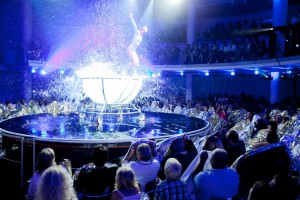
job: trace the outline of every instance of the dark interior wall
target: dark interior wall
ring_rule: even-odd
[[[23,50],[22,42],[23,38],[22,21],[23,17],[22,16],[22,10],[21,1],[5,0],[1,0],[0,3],[0,41],[0,64],[11,66],[22,63],[23,59]]]
[[[229,95],[233,94],[235,95],[239,95],[244,92],[245,94],[250,95],[256,98],[264,97],[266,100],[270,100],[270,88],[271,80],[266,80],[259,76],[237,76],[233,77],[229,76],[211,76],[207,77],[203,76],[194,76],[193,83],[193,98],[196,99],[200,97],[203,93],[206,97],[210,92],[214,95],[218,93],[222,95],[226,93]],[[278,101],[281,102],[285,100],[289,97],[294,97],[294,89],[298,85],[299,90],[299,79],[295,85],[293,79],[279,79],[278,96]],[[299,97],[299,95],[295,97]]]
[[[22,89],[24,80],[23,76],[23,72],[19,71],[0,71],[0,103],[4,103],[7,98],[8,100],[9,98],[10,102],[14,103],[18,100],[22,99],[23,98],[22,93]]]

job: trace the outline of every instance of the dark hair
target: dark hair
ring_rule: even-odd
[[[277,134],[277,122],[273,121],[269,121],[268,126],[270,126],[270,130],[267,134],[266,141],[270,143],[275,143],[279,142],[279,138]]]
[[[227,167],[228,165],[228,156],[227,152],[223,149],[218,148],[214,150],[211,157],[211,165],[213,169],[223,169]]]
[[[261,200],[270,199],[270,187],[266,183],[261,181],[257,181],[252,187],[250,191],[248,196],[248,200]]]
[[[271,131],[267,133],[266,141],[270,143],[275,143],[279,142],[279,138],[277,132],[273,131]]]
[[[233,130],[229,132],[226,134],[227,141],[228,140],[232,140],[233,143],[238,143],[239,141],[239,136],[237,132]]]
[[[107,148],[104,146],[102,145],[98,145],[94,147],[92,154],[92,159],[93,163],[97,166],[103,166],[108,160],[109,152]]]
[[[185,146],[184,143],[183,138],[179,138],[174,140],[173,140],[170,145],[170,147],[172,151],[172,153],[178,153],[184,151]]]
[[[224,148],[223,145],[223,144],[220,138],[216,136],[211,136],[207,138],[202,149],[204,150],[208,150],[211,151],[217,148]]]
[[[137,154],[139,159],[143,161],[147,161],[152,160],[152,153],[151,149],[149,145],[145,143],[140,144],[137,148]]]
[[[277,131],[277,122],[273,121],[269,121],[268,126],[271,126],[271,131]]]

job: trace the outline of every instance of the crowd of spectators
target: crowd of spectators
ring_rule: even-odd
[[[260,183],[255,183],[251,192],[248,187],[245,193],[240,194],[239,186],[245,180],[238,178],[242,175],[240,169],[235,166],[240,157],[248,153],[263,149],[274,144],[278,144],[287,129],[285,124],[299,124],[297,109],[300,105],[295,102],[287,101],[281,104],[273,105],[262,99],[258,100],[244,94],[237,96],[223,94],[200,99],[196,101],[191,101],[180,98],[165,102],[159,99],[147,98],[140,99],[134,103],[144,111],[175,113],[198,117],[211,122],[213,133],[197,141],[191,141],[187,136],[174,137],[168,146],[162,148],[166,150],[158,155],[158,145],[149,140],[141,140],[132,144],[123,160],[114,164],[110,163],[108,159],[109,150],[104,146],[95,146],[92,155],[92,162],[80,168],[73,176],[73,185],[69,184],[68,179],[63,178],[61,185],[53,186],[53,190],[61,191],[58,187],[66,187],[66,193],[58,193],[74,199],[83,199],[95,195],[103,195],[107,199],[137,199],[146,198],[163,199],[170,198],[175,199],[200,198],[204,199],[217,198],[228,198],[239,194],[244,198],[250,192],[250,196],[258,195],[256,190]],[[38,169],[30,182],[28,193],[30,197],[38,195],[42,200],[47,192],[53,195],[43,184],[46,176],[55,176],[60,173],[65,174],[61,177],[72,177],[72,172],[66,166],[65,171],[50,166],[56,166],[53,149],[45,148],[38,157]],[[295,199],[299,192],[296,178],[287,174],[273,174],[275,181],[281,177],[289,184],[290,193],[287,193],[287,188],[273,184],[266,190],[271,191],[276,187],[282,188],[276,191],[281,196],[286,194],[289,199]],[[18,106],[22,108],[33,104],[23,99]],[[235,114],[241,110],[245,109],[240,119]],[[10,104],[12,108],[17,106],[7,100],[7,110]],[[209,187],[204,183],[211,179]],[[227,177],[225,182],[220,183],[223,177]],[[271,112],[279,109],[285,112]],[[7,114],[8,118],[17,116]],[[273,181],[258,179],[254,181]],[[77,197],[72,194],[75,189]],[[70,175],[66,176],[65,172]]]

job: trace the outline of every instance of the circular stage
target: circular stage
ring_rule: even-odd
[[[58,162],[66,158],[71,160],[73,168],[77,168],[91,161],[91,154],[92,150],[95,145],[102,144],[108,147],[110,152],[110,160],[120,157],[125,155],[132,142],[145,138],[154,141],[159,142],[171,137],[186,134],[194,141],[208,133],[210,129],[210,123],[201,119],[183,115],[160,113],[146,112],[127,115],[123,113],[122,121],[117,117],[121,115],[106,115],[102,113],[100,121],[99,118],[99,113],[93,114],[85,113],[83,119],[82,113],[76,114],[60,115],[54,116],[50,114],[40,114],[23,116],[5,120],[0,122],[0,126],[5,154],[4,158],[14,162],[20,163],[22,171],[21,175],[23,182],[29,179],[35,169],[35,163],[36,157],[42,148],[47,147],[53,148],[56,154],[56,161]]]

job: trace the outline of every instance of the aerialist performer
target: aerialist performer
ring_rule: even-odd
[[[141,27],[143,28],[138,29],[138,28],[133,17],[133,14],[131,13],[129,13],[129,16],[131,21],[134,28],[134,35],[131,44],[128,46],[127,51],[128,54],[131,60],[130,64],[127,67],[127,68],[139,66],[139,62],[138,55],[137,56],[136,50],[140,44],[142,40],[142,36],[148,31],[148,27],[146,26]]]

